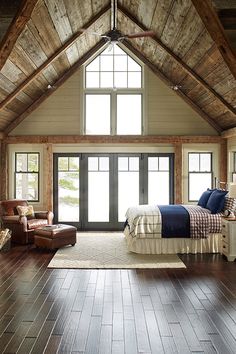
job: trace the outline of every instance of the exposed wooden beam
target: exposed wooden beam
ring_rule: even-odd
[[[227,162],[228,158],[227,153],[227,141],[228,140],[224,139],[221,144],[220,147],[220,181],[225,182],[227,182]]]
[[[44,177],[46,182],[47,180],[47,183],[44,189],[44,200],[46,201],[45,210],[53,210],[53,155],[52,144],[46,144],[44,163]]]
[[[1,70],[9,56],[16,41],[19,36],[23,30],[25,26],[29,20],[36,4],[37,4],[38,0],[22,0],[22,3],[16,15],[11,24],[2,41],[2,44],[0,48],[0,70]]]
[[[170,87],[175,85],[174,84],[173,82],[172,82],[153,64],[140,52],[127,41],[123,41],[124,45],[132,52],[143,62],[166,84]],[[205,120],[219,133],[221,133],[222,129],[214,120],[210,117],[198,106],[183,92],[179,89],[174,91],[176,92],[175,93],[183,99],[187,104],[191,106],[192,109],[196,112]]]
[[[225,62],[235,79],[236,79],[236,56],[224,32],[224,29],[210,0],[192,0],[193,5],[201,18],[208,32],[218,48]]]
[[[222,137],[226,139],[228,138],[235,137],[236,137],[236,128],[234,127],[223,131],[221,134]]]
[[[216,99],[220,101],[228,110],[234,114],[236,114],[236,109],[234,108],[206,82],[195,72],[182,60],[170,49],[156,36],[154,36],[150,38],[155,41],[155,43],[165,51],[175,62],[181,66],[184,71],[207,91],[214,95]],[[149,30],[141,23],[121,5],[118,5],[118,8],[120,12],[121,12],[141,29],[145,31]]]
[[[8,134],[32,112],[45,100],[54,92],[70,77],[77,71],[79,67],[83,64],[104,45],[104,41],[102,40],[98,43],[74,64],[71,68],[67,70],[65,74],[58,79],[53,85],[51,88],[46,91],[35,101],[23,112],[18,116],[17,115],[16,119],[9,124],[4,131],[5,134]]]
[[[1,141],[0,148],[1,152],[0,157],[0,163],[1,167],[0,171],[1,183],[0,191],[1,193],[0,198],[1,196],[1,200],[3,200],[7,199],[7,159],[7,144],[5,141]]]
[[[77,39],[81,36],[83,32],[80,31],[76,33],[66,42],[47,60],[39,67],[24,81],[11,93],[7,96],[5,100],[0,103],[0,110],[4,108],[7,105],[23,90],[34,80],[41,74],[43,70],[53,63],[61,54],[77,41]],[[84,29],[87,29],[92,25],[102,16],[110,9],[110,5],[109,5],[104,8],[91,20],[84,26]]]
[[[221,10],[217,11],[218,15],[219,18],[224,28],[224,29],[231,30],[236,30],[236,8],[234,9],[219,9]]]
[[[107,135],[103,136],[89,135],[68,135],[64,136],[56,135],[47,135],[49,136],[41,135],[33,135],[31,136],[8,136],[4,138],[3,142],[7,144],[23,144],[27,143],[32,144],[102,144],[100,145],[107,144],[160,144],[193,143],[207,143],[205,144],[214,143],[221,143],[223,139],[221,136],[167,136],[149,135],[135,136],[119,135],[113,136]]]

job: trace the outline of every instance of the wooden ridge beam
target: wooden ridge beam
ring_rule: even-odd
[[[98,43],[92,48],[82,57],[69,69],[65,72],[65,74],[58,79],[53,85],[51,88],[46,91],[35,101],[23,112],[18,116],[8,125],[4,131],[5,134],[8,134],[32,112],[45,100],[54,92],[70,77],[77,71],[79,67],[83,64],[94,54],[104,45],[104,41],[102,40]]]
[[[43,70],[53,63],[60,55],[72,45],[76,42],[76,41],[83,33],[84,32],[81,31],[77,32],[67,41],[50,57],[39,67],[24,81],[11,93],[0,103],[0,110],[4,108],[7,105],[23,90],[34,80],[41,74]],[[104,8],[91,20],[84,26],[84,29],[87,29],[92,25],[102,16],[110,9],[110,5],[109,5]]]
[[[179,96],[196,112],[215,129],[218,133],[222,133],[222,128],[195,103],[183,92],[179,89],[174,92]],[[169,86],[174,86],[174,83],[172,82],[153,64],[142,54],[134,47],[127,41],[123,41],[124,45],[143,62],[166,84]]]
[[[41,135],[34,135],[30,136],[8,136],[3,139],[3,142],[7,144],[26,144],[24,143],[37,144],[102,144],[148,144],[146,143],[155,144],[175,144],[182,143],[180,144],[189,143],[215,143],[220,144],[225,140],[220,136],[175,136],[171,135],[169,136],[147,135],[137,136],[129,135],[119,135],[113,136],[107,135],[103,136],[89,135],[47,135],[49,136]]]
[[[0,70],[1,70],[9,56],[19,36],[25,27],[25,26],[29,20],[34,9],[38,1],[39,0],[22,0],[22,3],[16,15],[2,40],[2,44],[0,48]]]
[[[212,39],[215,43],[219,50],[225,62],[235,79],[236,79],[236,56],[224,32],[224,28],[219,19],[215,10],[214,9],[210,0],[191,0],[195,8],[203,22],[208,32]]]
[[[156,44],[160,47],[177,63],[181,66],[184,71],[207,91],[214,95],[214,97],[222,103],[228,110],[234,114],[236,114],[236,109],[234,108],[206,82],[195,72],[181,59],[170,49],[156,36],[150,38],[155,41]],[[117,5],[120,12],[138,26],[138,27],[144,31],[145,31],[149,30],[141,23],[121,5]]]

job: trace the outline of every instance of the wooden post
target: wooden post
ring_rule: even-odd
[[[47,144],[46,146],[45,153],[44,174],[44,182],[45,186],[44,191],[44,198],[45,202],[44,203],[47,210],[53,210],[53,161],[52,144]]]
[[[175,180],[174,178],[175,184],[175,204],[182,204],[182,144],[180,143],[176,143],[174,144],[175,150],[174,149],[175,155],[175,165],[174,172]]]
[[[225,182],[227,182],[227,158],[228,160],[227,151],[227,139],[223,139],[220,145],[220,171],[219,173],[220,181]]]
[[[0,191],[1,193],[1,200],[3,200],[7,199],[8,195],[7,186],[8,188],[7,177],[7,144],[3,141],[1,141],[1,157],[0,161],[1,167],[0,173],[1,187]]]

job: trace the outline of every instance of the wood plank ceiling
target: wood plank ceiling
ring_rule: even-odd
[[[233,74],[234,68],[228,65],[217,44],[212,38],[191,0],[118,0],[118,19],[117,27],[124,34],[149,29],[155,31],[155,37],[138,38],[123,42],[127,47],[132,50],[158,75],[169,85],[204,118],[219,132],[229,128],[236,127],[236,80]],[[110,0],[38,0],[28,21],[15,41],[14,45],[7,59],[0,72],[0,130],[7,134],[46,98],[78,68],[96,50],[105,43],[98,36],[87,33],[81,33],[80,29],[84,28],[101,33],[107,33],[110,28]]]

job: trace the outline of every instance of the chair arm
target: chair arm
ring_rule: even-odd
[[[4,226],[12,224],[22,224],[24,231],[27,231],[27,220],[26,216],[21,216],[16,215],[12,216],[1,216],[2,222]]]
[[[52,211],[35,211],[35,218],[38,219],[46,219],[48,220],[48,224],[52,224],[52,222],[54,215]]]

